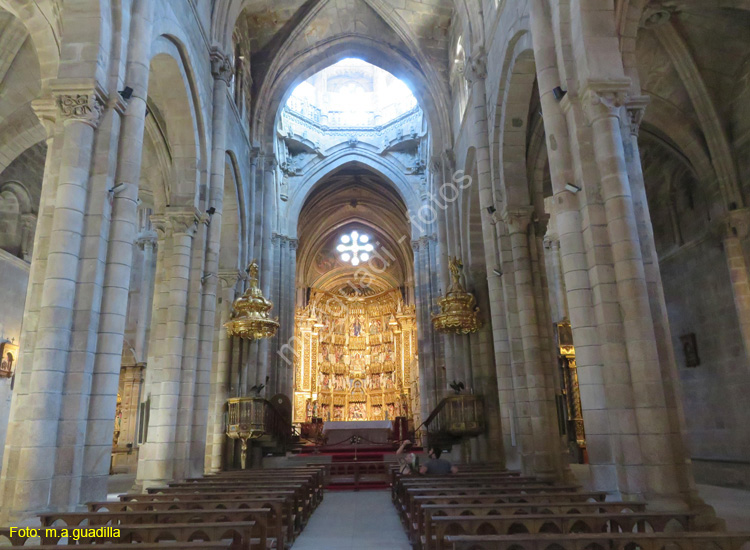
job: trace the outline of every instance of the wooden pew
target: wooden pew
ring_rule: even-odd
[[[422,496],[448,496],[454,498],[458,496],[465,496],[470,497],[484,495],[490,496],[505,497],[505,502],[524,502],[544,500],[559,500],[572,499],[576,501],[586,501],[590,499],[604,501],[606,497],[606,492],[580,492],[576,486],[556,486],[540,488],[527,487],[522,490],[514,487],[504,487],[500,485],[487,487],[460,487],[424,488],[407,488],[405,499],[401,499],[402,507],[401,513],[403,521],[407,523],[415,517],[415,498]],[[536,494],[538,500],[532,500]]]
[[[257,531],[255,521],[240,522],[161,524],[118,525],[119,536],[83,537],[75,541],[68,538],[68,546],[109,543],[156,543],[170,541],[174,541],[179,544],[186,543],[196,540],[204,540],[210,542],[218,542],[231,539],[230,550],[267,550],[266,537],[252,538]],[[60,537],[53,536],[46,530],[44,535],[40,536],[42,544],[59,545]],[[20,544],[14,541],[13,544],[17,546],[23,545],[24,541]]]
[[[61,527],[63,523],[67,527],[85,527],[84,522],[92,526],[106,526],[173,523],[202,523],[241,522],[254,521],[258,527],[258,537],[267,541],[269,532],[277,548],[284,548],[284,529],[281,515],[270,508],[245,508],[243,509],[208,509],[147,511],[89,512],[48,513],[40,516],[43,527]]]
[[[517,503],[481,503],[468,502],[461,504],[430,504],[417,501],[414,521],[410,523],[410,540],[419,541],[420,533],[429,538],[430,522],[434,516],[482,516],[486,515],[507,516],[518,516],[546,514],[560,515],[569,514],[600,514],[641,513],[646,511],[646,503],[642,501],[586,502],[561,502]]]
[[[580,533],[631,532],[635,530],[641,533],[646,532],[650,528],[655,532],[664,532],[668,524],[678,527],[684,532],[690,529],[695,513],[655,513],[642,512],[638,513],[569,514],[557,515],[551,514],[508,516],[434,516],[426,524],[426,529],[421,538],[422,548],[426,550],[443,550],[446,534],[484,535],[488,534],[509,535],[520,533],[540,534],[545,533],[557,533],[560,538],[572,533]]]
[[[164,487],[151,489],[147,495],[134,494],[120,495],[120,499],[137,500],[143,501],[148,496],[154,496],[161,500],[184,500],[192,498],[197,500],[236,499],[241,499],[246,496],[254,495],[266,496],[283,495],[292,498],[296,527],[300,529],[306,524],[312,512],[312,507],[299,487],[290,486],[278,488],[274,486],[262,487],[249,486],[236,488],[217,488],[213,487],[204,489],[186,488],[172,488]]]
[[[131,493],[120,495],[120,503],[124,505],[132,505],[141,504],[145,506],[169,505],[173,507],[179,506],[185,508],[192,506],[203,506],[207,501],[230,508],[237,508],[246,506],[245,502],[250,503],[269,502],[275,499],[283,499],[284,505],[284,516],[287,527],[287,540],[292,542],[304,525],[293,491],[283,490],[262,490],[257,492],[231,493],[163,494],[139,494]],[[114,503],[108,502],[104,503],[109,509]]]
[[[563,536],[556,534],[533,535],[529,534],[505,536],[491,535],[472,536],[462,535],[446,537],[446,545],[453,550],[547,550],[552,547],[563,550],[585,550],[589,548],[605,548],[609,550],[627,550],[631,548],[640,548],[640,550],[662,550],[666,548],[678,548],[682,550],[704,550],[708,548],[715,550],[739,550],[750,541],[750,533],[599,533],[595,534],[574,534]]]

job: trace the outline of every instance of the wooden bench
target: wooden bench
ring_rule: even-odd
[[[210,492],[201,490],[179,490],[166,488],[147,494],[132,494],[120,495],[120,499],[145,501],[149,497],[154,497],[154,500],[225,500],[242,499],[248,496],[275,496],[282,495],[292,499],[295,522],[295,530],[301,529],[306,523],[312,513],[312,508],[300,491],[293,488],[279,488],[266,487],[256,488],[246,487],[233,489],[226,488],[222,490],[214,489]]]
[[[259,536],[263,539],[272,539],[277,548],[284,548],[284,531],[281,514],[270,508],[246,508],[244,509],[214,509],[146,511],[92,512],[73,512],[44,514],[40,516],[43,527],[59,527],[64,526],[73,528],[81,526],[85,521],[88,526],[110,526],[148,524],[243,522],[254,521],[258,527]]]
[[[169,541],[174,541],[179,544],[200,540],[210,542],[219,542],[231,539],[231,544],[227,547],[233,550],[250,550],[254,548],[261,550],[268,550],[265,537],[252,538],[258,530],[254,521],[240,522],[161,524],[118,525],[119,536],[82,537],[75,541],[68,539],[68,546],[109,543],[157,543]],[[61,537],[53,536],[46,531],[40,538],[42,544],[59,545]],[[27,537],[23,537],[23,543],[20,537],[15,537],[11,542],[16,546],[24,545]]]
[[[574,534],[562,536],[558,534],[497,536],[499,535],[470,536],[464,535],[446,537],[446,545],[453,550],[602,550],[628,550],[637,548],[641,550],[661,550],[670,549],[691,550],[739,550],[750,541],[750,533],[599,533],[597,534]]]
[[[129,506],[138,505],[154,507],[159,506],[169,506],[173,508],[184,508],[203,506],[208,502],[228,508],[234,508],[259,506],[277,499],[283,499],[284,505],[284,520],[287,527],[287,540],[292,541],[301,530],[306,522],[300,511],[293,491],[281,490],[263,490],[258,492],[230,493],[164,494],[139,494],[131,493],[120,495],[120,504]],[[97,511],[103,507],[112,510],[115,503],[111,502],[89,504],[97,507]]]
[[[199,541],[176,543],[140,543],[137,550],[164,550],[165,546],[171,550],[228,550],[233,542],[229,540],[223,540],[221,541]],[[71,550],[71,545],[58,545],[40,544],[42,545],[25,546],[36,550]],[[108,543],[105,550],[133,550],[133,545],[129,543],[125,544],[117,543]],[[82,544],[80,545],[75,545],[75,550],[102,550],[102,544]],[[0,547],[4,546],[2,534],[0,536]],[[24,543],[19,543],[11,546],[24,546]]]
[[[498,487],[462,487],[440,488],[409,488],[405,498],[400,500],[402,520],[408,523],[415,515],[415,502],[418,497],[429,497],[444,496],[454,499],[463,495],[469,498],[480,496],[489,496],[498,497],[497,502],[543,502],[547,500],[563,501],[567,500],[583,502],[590,500],[604,501],[606,497],[606,492],[580,492],[569,486],[553,487],[545,487],[545,490],[528,492],[519,492],[518,488]]]
[[[558,515],[569,514],[615,514],[636,512],[641,513],[646,511],[646,503],[642,501],[614,501],[612,502],[581,503],[561,502],[544,502],[532,504],[512,503],[493,503],[479,504],[475,503],[453,504],[429,504],[416,502],[415,518],[410,524],[410,540],[417,541],[421,532],[427,536],[430,520],[436,516],[482,516],[486,515],[507,516],[518,516],[548,514]]]
[[[654,532],[664,532],[668,526],[677,527],[677,531],[687,532],[690,528],[695,514],[689,513],[653,513],[642,512],[638,513],[572,514],[555,515],[551,514],[508,516],[434,516],[425,524],[426,528],[421,538],[422,548],[426,550],[443,550],[445,537],[449,535],[500,535],[556,533],[561,537],[574,533],[646,532],[650,529]]]

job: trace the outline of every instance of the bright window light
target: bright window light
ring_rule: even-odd
[[[343,262],[350,263],[354,266],[366,261],[371,257],[370,253],[375,249],[370,242],[370,237],[357,231],[352,231],[351,233],[342,235],[337,250],[340,254],[340,258]]]

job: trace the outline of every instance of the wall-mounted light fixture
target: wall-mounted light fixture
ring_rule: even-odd
[[[567,190],[572,193],[577,193],[581,191],[581,187],[571,183],[566,183],[565,188]]]

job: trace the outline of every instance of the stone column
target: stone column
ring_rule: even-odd
[[[211,68],[214,79],[212,125],[212,146],[209,207],[215,208],[214,214],[210,217],[205,254],[205,265],[201,280],[203,287],[198,358],[193,398],[191,438],[188,443],[188,471],[191,476],[198,475],[205,469],[203,462],[206,450],[207,424],[207,417],[209,405],[211,370],[213,359],[214,330],[216,315],[217,286],[220,252],[226,158],[226,115],[227,91],[232,78],[232,67],[229,57],[214,47],[211,53]]]
[[[556,99],[553,91],[560,83],[560,73],[557,66],[557,55],[551,22],[545,13],[543,0],[531,0],[530,10],[535,62],[539,87],[553,191],[553,204],[555,224],[560,241],[560,260],[574,341],[590,462],[591,484],[596,490],[618,491],[618,474],[615,462],[614,441],[619,437],[620,423],[627,415],[621,415],[615,402],[618,387],[610,383],[605,385],[604,352],[608,354],[611,366],[624,354],[620,345],[609,343],[600,334],[600,327],[604,330],[611,325],[602,315],[598,320],[595,299],[594,279],[590,278],[587,250],[583,240],[583,227],[579,195],[566,190],[566,184],[578,182],[572,153],[578,145],[573,123],[569,126],[566,114],[570,114],[570,104],[566,97],[561,103]],[[600,295],[612,293],[604,286],[598,271],[593,270],[590,277],[596,277]],[[619,366],[613,366],[608,370],[617,371]]]
[[[132,263],[133,244],[136,239],[138,192],[148,89],[150,50],[148,46],[152,28],[153,3],[146,0],[140,0],[133,3],[133,14],[128,45],[128,57],[125,80],[134,89],[123,117],[118,149],[118,159],[114,184],[122,188],[112,192],[112,209],[98,332],[89,406],[80,497],[80,501],[94,500],[105,496],[111,449],[111,434],[115,412]]]
[[[230,320],[233,304],[236,294],[236,286],[242,274],[236,270],[218,272],[221,286],[221,294],[215,333],[216,340],[214,358],[214,366],[211,373],[211,388],[209,406],[208,429],[208,439],[206,447],[206,459],[204,468],[206,473],[216,473],[222,470],[222,455],[225,448],[224,415],[226,402],[230,395],[230,379],[232,343],[223,325]]]
[[[423,283],[425,276],[420,249],[422,245],[421,240],[413,240],[411,243],[414,255],[415,285],[415,293],[417,297],[416,311],[420,358],[419,388],[421,416],[422,420],[426,419],[438,403],[441,396],[440,390],[437,386],[437,372],[424,366],[422,356],[431,354],[428,335],[432,328],[429,297],[426,295]]]
[[[138,466],[137,483],[145,488],[173,480],[176,454],[175,448],[182,375],[183,349],[186,325],[189,283],[192,254],[192,241],[201,218],[200,213],[194,209],[182,209],[178,207],[167,207],[166,219],[171,237],[170,255],[172,259],[168,278],[169,294],[167,313],[166,333],[163,343],[164,353],[155,388],[159,400],[152,407],[149,424],[149,440],[142,448]]]
[[[526,376],[526,389],[524,394],[527,399],[528,415],[532,445],[521,450],[528,465],[524,470],[543,475],[558,476],[561,472],[557,447],[559,440],[554,419],[555,409],[550,397],[554,395],[550,375],[552,365],[543,360],[540,343],[539,325],[533,280],[530,247],[528,231],[531,218],[531,208],[521,208],[514,211],[503,211],[503,220],[508,231],[513,261],[513,269],[519,328],[523,352],[523,370]]]
[[[274,247],[273,229],[275,224],[276,210],[276,193],[275,180],[278,163],[275,155],[266,155],[264,159],[263,188],[263,199],[261,215],[262,221],[261,255],[260,270],[260,286],[263,294],[267,299],[271,299]],[[260,348],[257,357],[257,371],[256,384],[266,384],[266,379],[269,375],[270,345],[269,339],[264,339],[254,347]],[[278,304],[274,304],[277,309]]]
[[[45,277],[42,292],[37,330],[32,363],[26,366],[31,371],[28,399],[19,411],[19,399],[13,399],[11,421],[24,422],[24,429],[9,429],[4,460],[6,468],[3,474],[2,502],[10,503],[2,512],[11,519],[26,516],[45,509],[49,505],[52,482],[57,470],[55,459],[63,397],[63,388],[69,353],[78,268],[95,130],[100,119],[104,103],[99,90],[83,89],[70,90],[60,87],[57,92],[59,115],[64,125],[62,137],[63,141]]]
[[[625,160],[619,117],[625,91],[619,82],[590,82],[583,96],[584,113],[592,129],[593,148],[601,182],[599,186],[607,220],[607,232],[612,252],[617,296],[623,328],[631,388],[625,388],[633,402],[633,419],[638,436],[623,439],[623,444],[632,458],[625,467],[627,477],[623,485],[626,492],[634,496],[675,496],[678,492],[672,445],[669,439],[669,424],[642,257],[640,244]]]
[[[734,301],[746,355],[750,358],[750,281],[748,267],[742,244],[747,241],[750,231],[750,209],[731,210],[717,223],[717,232],[722,241],[731,281]]]
[[[247,206],[248,215],[247,217],[248,223],[246,237],[246,253],[245,264],[249,264],[252,260],[257,258],[257,252],[255,248],[256,234],[257,200],[260,196],[257,186],[257,169],[260,157],[262,162],[258,148],[252,148],[249,157],[250,162],[248,187],[249,191],[248,195]]]
[[[155,263],[154,258],[154,251],[157,241],[157,235],[153,230],[141,235],[135,243],[143,250],[142,276],[139,293],[137,326],[136,324],[135,350],[136,360],[145,365],[148,352],[147,331],[151,324],[151,316],[155,285],[154,276]]]
[[[486,395],[486,399],[495,401],[500,409],[501,422],[490,436],[493,447],[499,449],[503,436],[512,433],[509,423],[514,421],[507,408],[500,408],[500,402],[512,406],[513,386],[504,305],[502,282],[495,272],[500,265],[498,250],[499,239],[492,213],[495,209],[495,200],[490,161],[490,152],[486,89],[487,63],[486,52],[481,48],[467,59],[464,72],[464,76],[469,83],[471,96],[471,111],[474,124],[472,140],[476,148],[476,163],[477,181],[470,184],[479,186],[479,204],[484,245],[485,267],[488,287],[489,307],[488,315],[492,324],[493,361],[497,387],[496,395]],[[510,449],[510,440],[505,440],[505,448]],[[471,188],[465,188],[462,193],[471,193]]]
[[[698,495],[690,464],[690,454],[686,444],[688,436],[679,381],[666,304],[646,192],[638,145],[638,132],[650,98],[644,96],[627,98],[626,107],[628,116],[622,125],[626,164],[630,183],[651,309],[667,409],[671,432],[671,443],[677,480],[682,495],[691,508],[700,514],[696,521],[703,528],[713,530],[717,523],[714,510],[705,504]],[[746,287],[746,296],[750,296],[750,285]],[[681,244],[679,229],[675,235]],[[747,269],[743,272],[747,283]],[[747,217],[743,227],[748,228]],[[744,266],[745,258],[741,254],[741,260]],[[735,234],[730,228],[728,234]]]

